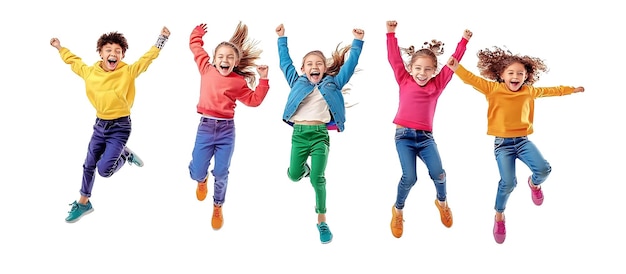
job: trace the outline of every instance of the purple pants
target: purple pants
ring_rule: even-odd
[[[97,118],[93,127],[93,133],[88,146],[88,152],[83,167],[83,173],[82,186],[79,193],[83,196],[90,197],[95,179],[95,170],[97,169],[100,176],[105,177],[110,177],[124,165],[128,156],[125,147],[131,132],[131,118],[128,116],[110,120],[105,120]]]
[[[214,194],[213,196],[214,204],[219,205],[224,204],[228,182],[229,168],[234,150],[235,140],[235,126],[233,120],[220,120],[202,117],[198,126],[196,139],[192,154],[192,159],[189,165],[190,178],[198,182],[203,181],[208,175],[208,169],[212,158],[214,158],[214,168],[212,172],[215,180],[214,185]]]

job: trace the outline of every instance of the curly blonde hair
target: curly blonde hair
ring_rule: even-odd
[[[512,54],[507,48],[506,50],[496,46],[495,46],[490,49],[486,48],[477,52],[478,62],[478,68],[481,76],[494,81],[503,82],[500,76],[509,66],[515,63],[519,63],[523,65],[526,70],[528,76],[524,83],[525,84],[531,85],[540,79],[540,73],[549,71],[543,60],[536,57],[532,57],[525,55]]]
[[[248,27],[240,21],[237,26],[232,36],[229,41],[224,41],[218,44],[215,49],[215,52],[221,47],[227,46],[232,48],[235,52],[239,61],[239,65],[232,70],[234,72],[240,75],[244,76],[250,87],[254,87],[256,83],[256,74],[255,69],[256,65],[255,63],[260,57],[262,50],[256,47],[259,42],[248,37]]]

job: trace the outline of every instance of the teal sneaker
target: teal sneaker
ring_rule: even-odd
[[[127,154],[127,160],[130,166],[131,165],[133,164],[139,167],[142,167],[144,164],[140,157],[130,149],[127,147],[125,147],[124,150]]]
[[[89,200],[86,205],[81,204],[76,201],[69,205],[72,206],[70,211],[67,213],[69,213],[68,217],[66,217],[65,221],[69,223],[73,223],[77,221],[84,216],[90,213],[94,210]]]
[[[317,227],[319,231],[320,235],[320,239],[322,244],[326,244],[331,242],[333,237],[333,236],[328,226],[325,222],[321,222],[320,224],[317,224]]]

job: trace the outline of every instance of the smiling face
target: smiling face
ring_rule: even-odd
[[[108,43],[101,47],[99,53],[102,60],[101,67],[106,71],[112,71],[116,69],[118,64],[124,57],[124,52],[122,48],[119,44],[113,43]]]
[[[213,62],[213,64],[218,71],[222,76],[226,76],[230,74],[239,63],[239,56],[237,51],[231,46],[227,44],[221,44],[216,48],[215,55]]]
[[[502,73],[500,77],[507,87],[512,91],[518,91],[522,86],[526,80],[528,76],[527,71],[523,64],[518,62],[515,62],[508,66]]]
[[[436,70],[436,66],[431,57],[427,56],[421,56],[423,57],[416,58],[413,63],[410,64],[409,69],[410,74],[419,86],[425,86],[428,82],[434,75]]]
[[[322,53],[316,52],[311,52],[305,56],[303,60],[303,64],[301,69],[311,83],[316,84],[320,82],[324,74],[327,70],[326,61]]]

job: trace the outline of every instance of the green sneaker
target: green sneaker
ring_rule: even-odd
[[[331,242],[333,237],[333,236],[328,226],[325,222],[321,222],[320,224],[317,224],[317,227],[319,231],[320,235],[320,239],[322,244],[326,244]]]
[[[69,213],[68,217],[66,217],[65,221],[69,223],[73,223],[77,221],[84,216],[90,213],[94,210],[89,200],[86,205],[81,204],[76,201],[69,205],[72,206],[70,211],[67,213]]]
[[[142,167],[144,164],[140,157],[130,149],[127,147],[125,147],[123,151],[127,153],[127,160],[130,166],[131,165],[133,164],[139,167]]]

